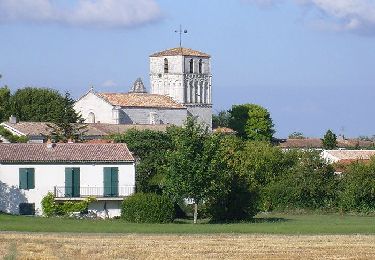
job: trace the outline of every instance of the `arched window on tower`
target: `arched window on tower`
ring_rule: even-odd
[[[192,58],[189,63],[190,67],[190,73],[194,73],[194,63]]]
[[[200,59],[199,62],[199,74],[202,74],[202,65],[203,67],[202,59]]]
[[[169,69],[168,60],[166,57],[164,60],[164,73],[168,73]]]

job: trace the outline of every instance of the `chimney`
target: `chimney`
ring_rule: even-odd
[[[12,114],[9,118],[9,123],[12,124],[16,124],[17,122],[17,117],[13,115]]]

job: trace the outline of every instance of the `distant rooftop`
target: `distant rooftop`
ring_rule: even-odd
[[[187,48],[182,47],[178,47],[176,48],[168,49],[163,51],[152,54],[150,57],[154,57],[171,56],[194,56],[201,57],[210,58],[210,55],[202,52],[200,51],[194,50]]]

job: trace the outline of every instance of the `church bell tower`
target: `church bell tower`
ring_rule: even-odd
[[[154,94],[166,95],[172,97],[175,101],[180,103],[187,107],[189,115],[197,117],[198,122],[204,123],[211,128],[212,126],[212,79],[210,61],[210,55],[202,52],[182,47],[179,47],[155,53],[150,56],[150,71],[151,93]]]

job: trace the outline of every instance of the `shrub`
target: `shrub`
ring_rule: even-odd
[[[175,215],[175,207],[173,202],[167,197],[163,195],[159,195],[151,193],[137,193],[129,197],[124,200],[122,206],[122,218],[127,221],[131,222],[142,223],[164,223],[173,222]]]
[[[46,217],[57,216],[67,216],[72,213],[74,212],[78,212],[87,213],[88,209],[89,203],[95,201],[95,198],[90,197],[86,199],[83,201],[74,201],[76,202],[69,201],[58,203],[55,201],[53,193],[49,192],[44,198],[43,196],[42,203],[41,201],[43,213]]]

